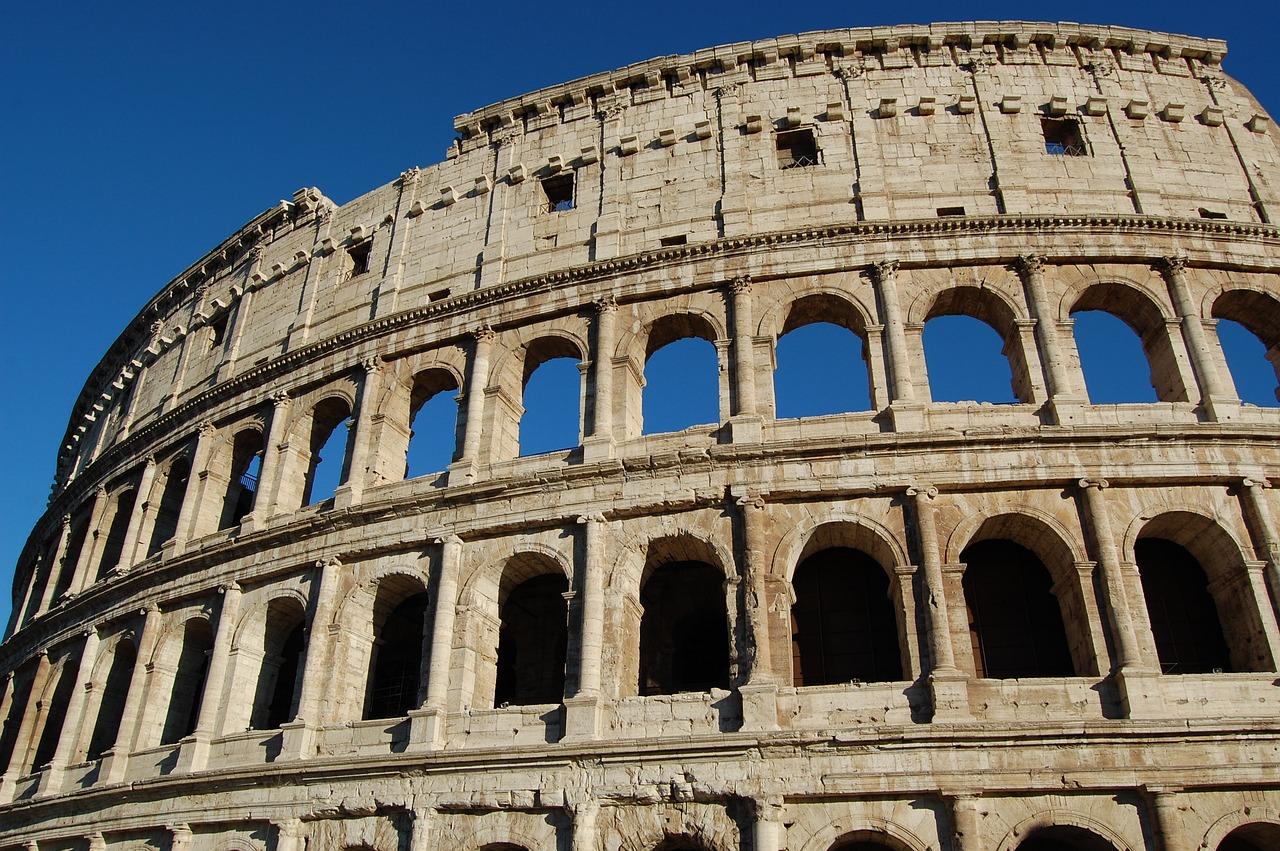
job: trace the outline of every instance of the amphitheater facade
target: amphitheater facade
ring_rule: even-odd
[[[1280,410],[1241,403],[1214,330],[1218,319],[1242,323],[1280,358],[1280,145],[1267,113],[1222,67],[1222,41],[1076,24],[970,23],[810,33],[657,59],[536,92],[460,116],[448,157],[339,206],[312,188],[263,212],[162,288],[92,371],[71,416],[49,505],[16,567],[13,619],[0,653],[0,848],[30,851],[385,851],[447,849],[598,851],[1045,851],[1242,851],[1280,848],[1280,535],[1272,477],[1280,473]],[[842,325],[862,339],[871,410],[808,418],[776,417],[773,370],[778,337],[816,320]],[[1002,336],[1016,403],[933,402],[922,326],[952,313],[981,318]],[[645,361],[661,347],[689,336],[711,341],[718,356],[719,422],[656,435],[644,429]],[[1108,310],[1139,333],[1159,401],[1108,406],[1089,402],[1071,323],[1078,310]],[[518,453],[525,381],[542,362],[567,355],[580,363],[580,445],[529,457]],[[404,478],[415,412],[440,392],[459,398],[453,463],[436,475]],[[347,428],[343,479],[332,495],[313,492],[318,449]]]

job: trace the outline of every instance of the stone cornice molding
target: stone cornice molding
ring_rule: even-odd
[[[685,262],[751,253],[758,249],[792,245],[799,246],[844,239],[866,252],[866,238],[912,240],[927,235],[977,233],[1029,233],[1109,230],[1174,235],[1192,232],[1205,237],[1248,238],[1280,242],[1280,227],[1266,224],[1150,216],[1060,215],[1015,215],[891,221],[868,221],[722,239],[648,251],[530,277],[466,293],[377,319],[285,354],[214,386],[137,429],[94,459],[75,479],[87,482],[108,477],[122,459],[173,431],[179,423],[210,410],[217,404],[337,352],[426,321],[462,314],[561,287],[659,269],[673,262]],[[62,441],[64,453],[89,403],[97,398],[94,372],[82,393]],[[75,500],[77,489],[60,480],[48,510],[56,512]],[[993,255],[968,262],[1010,263],[1019,255]],[[844,265],[850,271],[867,268],[867,258],[854,255]],[[1133,255],[1132,262],[1152,263],[1151,256]],[[1268,271],[1280,270],[1279,264],[1258,268]],[[931,261],[910,264],[922,267],[937,265]],[[437,345],[447,344],[448,338],[436,340]]]

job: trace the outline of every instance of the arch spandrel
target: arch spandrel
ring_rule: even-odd
[[[1198,848],[1217,851],[1222,842],[1235,831],[1253,824],[1270,826],[1280,833],[1280,807],[1263,805],[1243,807],[1228,812],[1220,816],[1209,825]]]

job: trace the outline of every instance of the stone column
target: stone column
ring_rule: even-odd
[[[193,772],[203,770],[206,766],[211,740],[220,732],[217,728],[223,705],[225,677],[233,634],[242,592],[235,582],[221,588],[222,600],[219,611],[213,648],[208,667],[196,726],[192,735],[182,741],[179,757],[178,771]]]
[[[891,394],[890,409],[895,431],[918,430],[923,429],[923,406],[916,401],[911,360],[907,343],[905,324],[901,311],[896,284],[896,273],[899,265],[897,260],[882,260],[868,267],[868,274],[875,288],[888,348],[888,371],[890,376]]]
[[[374,418],[376,414],[384,374],[385,362],[375,356],[362,361],[364,376],[360,389],[354,433],[349,438],[352,448],[350,455],[347,479],[335,492],[334,508],[343,508],[360,502],[365,488],[369,481],[368,469]]]
[[[91,575],[91,566],[98,549],[98,541],[101,536],[99,528],[109,500],[105,487],[99,487],[96,491],[93,505],[89,517],[84,540],[82,544],[69,591],[71,595],[78,595],[94,581]]]
[[[144,620],[138,640],[136,658],[119,724],[116,740],[112,748],[105,752],[99,771],[100,782],[106,784],[122,782],[125,777],[129,756],[134,749],[137,740],[138,726],[149,676],[148,667],[150,656],[159,637],[162,618],[158,607],[152,605],[143,612]]]
[[[28,761],[35,743],[36,724],[39,717],[38,703],[48,683],[51,666],[47,649],[38,654],[36,666],[18,729],[8,765],[3,776],[0,780],[0,800],[7,801],[12,799],[13,781],[28,772]]]
[[[244,533],[266,525],[270,518],[277,513],[277,499],[281,489],[281,479],[286,466],[283,461],[283,454],[286,449],[286,426],[292,401],[286,392],[279,392],[271,396],[273,406],[268,433],[265,441],[259,479],[259,486],[254,498],[253,510],[242,520],[241,528]]]
[[[205,482],[207,478],[207,469],[213,450],[217,429],[207,420],[198,426],[196,440],[191,462],[187,485],[184,493],[174,537],[174,552],[180,553],[187,542],[197,536],[202,530],[197,529],[197,520],[201,514],[200,500],[213,498],[205,492]]]
[[[76,756],[75,747],[80,738],[81,730],[86,720],[83,716],[87,693],[93,686],[91,679],[100,639],[96,628],[91,628],[85,633],[78,664],[74,689],[67,704],[57,744],[52,758],[40,781],[37,795],[56,794],[62,790],[65,768]]]
[[[177,823],[166,826],[170,833],[170,844],[169,851],[187,851],[191,846],[193,838],[193,832],[187,824],[183,823]]]
[[[69,543],[70,536],[71,514],[65,514],[61,519],[57,542],[53,550],[50,562],[50,573],[43,589],[42,596],[36,614],[50,610],[55,601],[54,595],[60,582],[62,572],[68,570],[74,570],[75,566],[65,564],[66,549]]]
[[[438,820],[437,811],[432,807],[420,807],[414,809],[410,840],[409,851],[432,851],[436,846],[434,842]],[[281,851],[278,846],[277,851]],[[300,847],[296,850],[301,851]]]
[[[951,798],[952,819],[954,834],[953,845],[957,851],[988,851],[982,843],[981,825],[979,809],[979,798],[972,794],[960,794]]]
[[[286,759],[304,759],[313,755],[316,734],[321,724],[321,701],[326,672],[331,663],[328,626],[331,620],[343,562],[336,557],[315,562],[310,595],[311,616],[307,630],[307,641],[296,717],[281,727],[284,739],[281,756]]]
[[[490,354],[495,333],[487,326],[483,326],[473,333],[473,345],[470,366],[465,388],[465,419],[463,445],[460,459],[450,466],[447,476],[449,484],[465,483],[475,479],[478,469],[484,410],[485,386],[488,379]]]
[[[1083,495],[1083,524],[1091,533],[1102,581],[1103,601],[1112,630],[1116,656],[1116,680],[1129,717],[1149,717],[1160,714],[1159,701],[1153,699],[1154,684],[1151,680],[1158,672],[1146,670],[1141,657],[1127,596],[1124,572],[1117,552],[1103,491],[1109,484],[1106,480],[1085,478],[1078,481],[1078,487]]]
[[[578,567],[582,597],[578,668],[578,688],[576,693],[565,701],[566,708],[565,741],[590,740],[599,737],[604,614],[605,537],[608,526],[603,514],[596,513],[577,518],[577,522],[583,531],[583,562]]]
[[[1182,819],[1177,797],[1179,789],[1145,786],[1145,790],[1148,794],[1151,805],[1152,826],[1158,841],[1158,851],[1192,851],[1198,847],[1198,843],[1186,835],[1182,825]]]
[[[100,832],[95,832],[88,835],[86,839],[88,851],[106,851],[107,846],[104,835]]]
[[[296,818],[290,818],[272,822],[276,830],[276,838],[275,851],[304,851],[305,841],[301,819]],[[419,851],[418,846],[413,846],[411,851]]]
[[[441,547],[439,577],[435,591],[431,646],[426,694],[423,709],[410,711],[411,724],[410,743],[429,748],[440,747],[444,742],[446,731],[448,690],[462,551],[462,539],[451,533],[436,540]]]
[[[1265,491],[1271,484],[1263,478],[1244,478],[1238,490],[1244,515],[1257,551],[1265,560],[1266,581],[1274,601],[1280,602],[1280,543],[1266,499]],[[1274,605],[1270,609],[1271,617],[1277,617]]]
[[[758,414],[753,344],[751,286],[750,276],[743,275],[735,278],[730,285],[730,297],[733,322],[733,335],[731,353],[733,365],[733,407],[730,422],[731,435],[734,442],[760,442],[762,438],[762,421]]]
[[[931,662],[929,681],[934,707],[933,720],[960,720],[970,717],[967,690],[968,676],[956,667],[941,558],[939,554],[933,502],[939,492],[934,487],[922,484],[909,487],[905,493],[912,503],[921,564],[924,570],[926,619]]]
[[[599,851],[600,847],[598,825],[598,817],[601,805],[595,799],[588,799],[575,804],[572,808],[572,830],[571,851]]]
[[[157,463],[155,455],[147,455],[137,489],[134,503],[125,536],[120,560],[116,568],[117,571],[125,571],[138,561],[139,549],[145,555],[146,545],[140,539],[147,520],[152,508],[152,489],[154,485]]]
[[[745,494],[737,500],[742,526],[745,612],[748,629],[748,653],[745,683],[740,688],[743,705],[743,730],[775,730],[779,728],[777,705],[778,684],[773,668],[766,578],[768,572],[765,527],[767,520],[764,500],[757,495]]]
[[[1045,256],[1028,254],[1019,256],[1012,266],[1022,281],[1035,324],[1034,333],[1041,353],[1050,405],[1055,420],[1059,425],[1069,424],[1073,419],[1079,400],[1075,394],[1060,336],[1054,309],[1046,291],[1044,276]]]
[[[1160,259],[1155,266],[1166,280],[1173,304],[1180,319],[1181,328],[1201,396],[1201,403],[1208,417],[1216,421],[1233,419],[1239,410],[1239,398],[1217,370],[1217,362],[1186,278],[1188,259],[1184,256],[1173,256]]]
[[[591,435],[584,440],[584,460],[593,461],[612,457],[614,452],[613,387],[613,370],[612,355],[616,342],[616,322],[618,310],[617,302],[612,295],[606,295],[595,302],[596,328],[595,350],[592,355],[593,415]]]
[[[786,846],[786,830],[783,818],[784,805],[781,796],[771,796],[754,799],[755,818],[752,825],[753,847],[754,851],[782,851]]]

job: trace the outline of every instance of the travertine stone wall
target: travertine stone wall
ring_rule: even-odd
[[[1012,22],[828,31],[666,57],[523,96],[459,117],[448,157],[341,206],[309,188],[255,218],[167,286],[137,316],[90,376],[70,420],[50,503],[16,569],[13,618],[0,653],[0,849],[471,849],[827,851],[852,840],[897,850],[1009,851],[1048,837],[1082,849],[1177,851],[1280,847],[1280,664],[1277,410],[1241,403],[1214,331],[1219,318],[1244,323],[1280,366],[1280,146],[1266,111],[1221,69],[1222,42],[1115,28]],[[816,551],[855,548],[883,569],[902,680],[803,685],[793,656],[795,569]],[[993,540],[1020,545],[1044,567],[1060,617],[1071,676],[989,677],[974,650],[967,552]],[[698,560],[721,576],[728,679],[707,690],[642,695],[644,587],[658,567]],[[772,373],[778,337],[815,320],[842,324],[863,340],[871,410],[796,420],[777,417]],[[1227,655],[1221,671],[1178,673],[1158,648],[1138,552],[1148,538],[1181,545],[1201,570]],[[521,581],[548,574],[564,577],[565,684],[560,701],[527,705],[501,700],[505,604]],[[922,347],[925,322],[948,313],[982,318],[1003,338],[1016,403],[934,402]],[[675,433],[643,433],[644,362],[658,346],[687,336],[711,341],[719,363],[718,421]],[[1123,318],[1142,338],[1157,403],[1091,404],[1071,329],[1075,311],[1101,309]],[[540,362],[567,354],[581,362],[580,444],[566,451],[519,456],[524,381]],[[372,675],[394,607],[426,593],[415,698],[403,716],[366,721]],[[405,480],[414,407],[438,391],[458,395],[457,445],[447,471]],[[316,439],[342,420],[349,427],[343,481],[333,496],[305,506]],[[1042,121],[1073,121],[1082,147],[1071,156],[1047,150]],[[818,162],[784,169],[778,141],[811,133]],[[266,670],[293,680],[282,723],[270,726]],[[242,464],[261,448],[255,499],[235,512]],[[549,210],[544,181],[572,178],[570,208]]]

